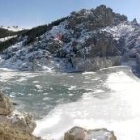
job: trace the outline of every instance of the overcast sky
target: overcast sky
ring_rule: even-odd
[[[129,19],[130,20],[131,20],[136,17],[140,22],[140,0],[0,0],[0,25],[9,26],[17,25],[23,27],[31,27],[43,24],[49,23],[52,21],[57,19],[68,15],[73,11],[77,11],[83,8],[88,8],[86,9],[94,8],[102,4],[104,4],[109,7],[110,7],[116,12],[127,15]]]

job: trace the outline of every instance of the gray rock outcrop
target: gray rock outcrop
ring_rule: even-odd
[[[126,16],[114,13],[111,8],[108,8],[104,5],[100,5],[102,6],[99,6],[95,9],[93,9],[89,10],[83,9],[80,11],[76,13],[77,12],[73,12],[69,18],[70,23],[68,27],[73,28],[71,29],[75,29],[75,28],[77,24],[86,23],[85,26],[86,28],[90,30],[97,29],[103,27],[114,25],[116,25],[122,22],[127,21],[127,17]]]
[[[33,120],[32,116],[28,114],[22,114],[16,111],[13,111],[12,104],[9,99],[9,98],[5,96],[6,95],[0,93],[0,140],[38,140],[40,139],[32,135],[32,133],[36,125],[34,121]]]
[[[8,115],[12,113],[13,109],[12,105],[8,97],[3,95],[3,94],[0,93],[0,115]]]
[[[86,130],[80,127],[75,127],[73,128],[67,132],[65,133],[64,140],[117,140],[116,137],[113,132],[103,128],[102,129]]]
[[[140,72],[140,54],[138,53],[137,52],[136,57],[137,66],[139,70]]]

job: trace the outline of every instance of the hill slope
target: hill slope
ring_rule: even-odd
[[[73,12],[67,17],[56,21],[51,24],[47,25],[40,26],[27,31],[21,33],[15,38],[13,42],[5,45],[0,44],[0,48],[2,48],[0,67],[4,67],[23,70],[43,70],[50,69],[66,71],[73,70],[84,71],[97,70],[101,68],[117,65],[120,65],[122,56],[133,57],[134,59],[139,52],[140,40],[139,41],[140,32],[140,25],[136,21],[130,22],[128,21],[126,16],[115,13],[109,8],[103,5],[102,5],[94,9],[86,10],[85,8],[78,12]]]

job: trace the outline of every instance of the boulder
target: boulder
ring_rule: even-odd
[[[11,114],[11,113],[13,110],[12,104],[7,96],[4,96],[4,94],[0,93],[0,115],[7,115]]]
[[[16,111],[13,111],[12,103],[10,101],[8,97],[3,94],[0,93],[0,140],[38,140],[41,138],[38,138],[32,135],[32,133],[36,125],[34,121],[32,116],[26,113],[22,114]]]
[[[65,133],[64,140],[117,140],[116,135],[115,137],[114,132],[108,130],[103,128],[102,129],[86,130],[80,127],[73,127],[72,129]]]
[[[36,125],[35,126],[35,122],[34,122],[32,117],[28,114],[21,114],[17,112],[13,112],[13,114],[9,116],[0,116],[0,136],[1,140],[6,140],[4,139],[13,140],[39,140],[39,138],[34,137],[32,134],[33,131]]]

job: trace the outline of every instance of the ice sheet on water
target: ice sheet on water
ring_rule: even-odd
[[[94,98],[90,92],[88,99],[87,97],[83,95],[83,98],[75,102],[56,106],[55,109],[50,112],[46,117],[41,120],[37,121],[37,127],[34,132],[34,134],[38,136],[42,136],[45,139],[62,139],[63,134],[69,129],[74,126],[80,126],[88,129],[101,128],[106,128],[114,131],[118,139],[119,140],[125,140],[123,139],[132,140],[139,140],[140,136],[140,107],[139,109],[140,103],[139,101],[140,97],[140,93],[139,95],[140,87],[140,81],[136,78],[129,76],[133,74],[130,73],[128,74],[123,71],[119,71],[119,72],[108,74],[108,78],[107,78],[105,83],[103,84],[107,87],[110,88],[111,92],[109,93],[110,97],[103,100],[96,98]],[[87,93],[84,94],[87,95]]]

